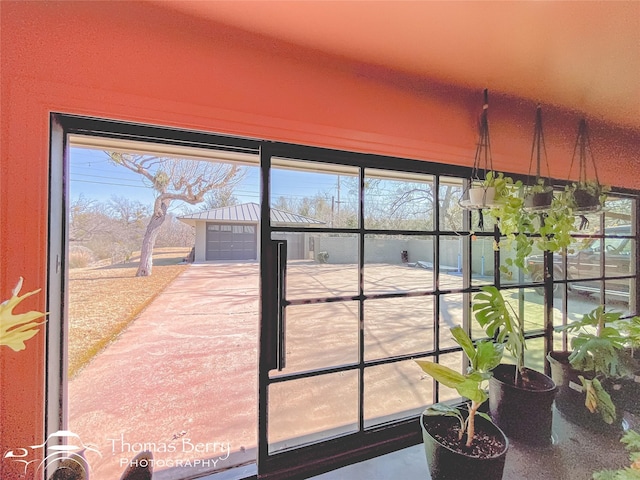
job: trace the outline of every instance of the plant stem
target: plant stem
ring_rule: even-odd
[[[469,447],[471,446],[475,432],[475,416],[477,411],[481,404],[472,400],[471,405],[469,412],[467,431],[467,439],[466,446]]]
[[[599,338],[603,337],[602,336],[602,332],[605,327],[605,320],[604,311],[603,314],[599,315],[597,328],[596,332],[596,336]]]

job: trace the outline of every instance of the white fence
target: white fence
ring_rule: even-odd
[[[364,257],[365,263],[379,263],[398,264],[402,263],[402,252],[406,250],[409,263],[423,262],[432,268],[433,262],[434,240],[417,238],[388,238],[374,237],[365,239],[365,248]],[[320,252],[328,252],[327,263],[340,264],[352,264],[357,263],[358,242],[356,236],[315,236],[313,241],[316,255]],[[484,237],[472,240],[472,258],[471,265],[473,274],[489,276],[493,275],[494,260],[493,239]],[[464,237],[454,238],[448,237],[440,239],[440,267],[448,271],[463,271],[464,255]],[[507,252],[502,251],[502,256],[509,256]]]

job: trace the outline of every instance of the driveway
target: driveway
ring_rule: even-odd
[[[154,479],[178,478],[191,474],[217,467],[225,467],[255,457],[256,438],[258,305],[258,264],[193,264],[151,303],[120,337],[92,361],[69,385],[70,430],[79,435],[85,444],[92,444],[102,453],[101,458],[89,451],[87,460],[92,470],[91,480],[113,480],[119,478],[128,460],[143,449],[153,450],[156,463]],[[197,465],[196,459],[211,458],[208,464]]]

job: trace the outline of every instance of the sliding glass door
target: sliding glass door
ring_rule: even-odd
[[[264,477],[300,475],[304,464],[323,462],[382,439],[407,438],[420,429],[412,423],[423,408],[439,399],[455,398],[456,394],[436,387],[412,361],[418,357],[429,357],[462,370],[462,357],[448,337],[448,326],[465,323],[468,275],[464,268],[469,235],[461,235],[466,218],[457,201],[462,191],[462,180],[406,170],[396,172],[373,157],[324,150],[271,144],[264,147],[261,156],[263,178],[261,360],[260,376],[259,471]]]

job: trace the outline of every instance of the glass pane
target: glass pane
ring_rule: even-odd
[[[635,240],[627,238],[607,238],[604,240],[605,248],[605,276],[617,276],[633,274],[635,269]]]
[[[429,405],[433,403],[433,381],[431,377],[425,374],[413,360],[384,365],[369,367],[365,370],[364,377],[365,386],[364,391],[364,424],[366,428],[392,421],[418,415]]]
[[[581,320],[584,315],[590,312],[598,306],[598,302],[588,296],[571,292],[568,298],[568,306],[566,316],[567,318],[566,323],[570,323]],[[553,316],[554,326],[559,326],[563,325],[563,299],[560,297],[554,297],[554,303]],[[554,335],[554,348],[561,350],[563,334],[559,332]]]
[[[531,332],[544,330],[544,302],[542,297],[536,293],[535,289],[519,289],[518,294],[520,297],[520,308],[518,311],[524,320],[525,330],[527,332]]]
[[[515,241],[509,241],[502,236],[499,247],[499,252],[501,270],[500,273],[501,283],[505,285],[525,283],[531,281],[543,281],[543,276],[544,256],[540,250],[534,244],[531,254],[522,260],[528,271],[526,271],[516,265],[516,248],[517,246]]]
[[[271,214],[272,225],[285,224],[291,227],[291,224],[303,226],[322,226],[332,228],[358,228],[359,184],[358,168],[317,162],[311,162],[277,158],[273,158],[271,173],[271,192],[270,205],[273,210]]]
[[[268,436],[269,454],[307,444],[318,442],[357,431],[358,427],[358,371],[355,370],[276,383],[269,386]]]
[[[544,363],[546,362],[546,358],[544,344],[544,337],[540,337],[538,338],[526,340],[525,359],[525,366],[534,370],[544,373]]]
[[[635,206],[635,200],[627,198],[623,198],[610,195],[606,201],[604,214],[605,224],[607,227],[619,225],[630,225],[632,222],[632,212],[634,212]]]
[[[567,274],[569,279],[590,278],[598,278],[602,276],[600,269],[601,254],[602,246],[602,240],[597,238],[582,238],[573,242],[567,254]],[[564,265],[560,264],[560,271],[564,272]]]
[[[365,248],[364,287],[366,294],[406,292],[432,290],[434,285],[433,276],[433,237],[429,236],[419,237],[407,236],[365,235]]]
[[[456,289],[460,289],[464,287],[463,269],[466,265],[463,257],[465,249],[465,237],[461,236],[444,236],[440,238],[440,250],[439,265],[440,269],[439,286],[440,290]]]
[[[563,298],[554,297],[553,302],[553,324],[554,328],[562,326],[565,324],[564,316],[563,311]],[[556,331],[554,331],[554,341],[553,350],[566,350],[567,347],[565,343],[564,344],[565,333]],[[568,323],[572,320],[567,320]]]
[[[330,302],[304,305],[291,305],[285,308],[286,327],[285,332],[286,367],[281,373],[291,373],[318,368],[358,362],[358,346],[359,302]]]
[[[629,303],[629,293],[634,291],[634,279],[613,279],[611,280],[605,280],[605,287],[606,289],[605,294],[607,303],[611,303],[615,302],[627,304]]]
[[[595,213],[584,213],[579,216],[575,216],[574,229],[575,234],[587,234],[597,232],[600,228],[600,224],[602,217],[602,212],[597,212]]]
[[[462,179],[456,178],[441,177],[439,189],[439,230],[462,231],[464,226],[463,219],[464,211],[459,204],[463,192],[462,183]]]
[[[367,300],[364,304],[364,323],[365,359],[369,360],[399,355],[429,351],[434,349],[434,323],[433,297],[429,296],[425,297],[393,298]]]
[[[473,286],[489,284],[493,284],[494,272],[494,253],[493,246],[494,242],[493,237],[488,237],[475,235],[471,237],[471,281]]]
[[[464,312],[463,306],[464,294],[450,294],[440,296],[440,312],[439,325],[440,341],[439,348],[442,349],[458,346],[451,334],[450,329],[456,326],[464,326],[463,318]]]
[[[320,233],[288,233],[276,232],[271,236],[275,239],[287,239],[286,296],[287,300],[314,298],[321,298],[341,296],[353,296],[358,294],[358,241],[356,235],[340,235]]]
[[[462,352],[457,352],[453,353],[447,354],[440,356],[439,363],[448,367],[458,372],[464,373],[467,366],[467,361]],[[438,384],[439,394],[438,402],[452,401],[460,399],[460,396],[455,389],[447,387],[442,384]]]
[[[471,210],[471,230],[475,232],[486,232],[493,233],[496,222],[494,218],[486,213],[486,211],[482,211],[482,217],[480,210]]]
[[[575,295],[576,303],[580,303],[587,307],[592,305],[591,309],[603,302],[600,294],[601,290],[602,282],[598,281],[575,281],[569,282],[569,286],[572,296]]]
[[[433,230],[433,213],[434,189],[432,176],[370,169],[365,169],[364,208],[365,228],[376,229],[413,230],[419,231]]]
[[[78,435],[78,440],[102,453],[86,450],[92,480],[113,480],[121,477],[127,462],[140,450],[150,450],[154,456],[154,478],[192,478],[256,460],[259,315],[259,270],[256,262],[206,262],[208,237],[220,240],[218,253],[228,252],[225,238],[238,235],[230,224],[208,223],[214,198],[192,196],[190,190],[208,191],[205,184],[215,178],[242,179],[227,185],[237,197],[254,199],[259,198],[258,167],[238,164],[231,165],[212,161],[220,152],[204,149],[193,158],[176,157],[174,152],[145,152],[145,143],[121,141],[122,150],[116,156],[107,145],[86,149],[73,145],[77,138],[69,138],[68,193],[65,216],[69,226],[63,291],[67,294],[64,346],[67,374],[61,387],[65,397],[59,413],[67,422],[64,429]],[[153,224],[154,187],[141,181],[143,172],[152,177],[163,171],[167,176],[167,192],[173,199],[152,252],[153,270],[150,276],[136,277],[146,227]],[[1,478],[12,477],[1,465]],[[257,166],[257,154],[249,160]],[[250,242],[255,252],[255,235]]]
[[[487,336],[484,330],[476,320],[474,313],[471,309],[471,339],[476,340],[485,339]],[[473,306],[474,299],[477,293],[473,293],[471,296],[471,303]]]
[[[609,311],[621,312],[625,316],[631,315],[635,311],[630,308],[629,297],[629,288],[634,286],[634,279],[627,279],[625,280],[613,280],[605,282],[606,290],[605,294],[606,296],[606,310]],[[633,287],[630,291],[634,291]]]

